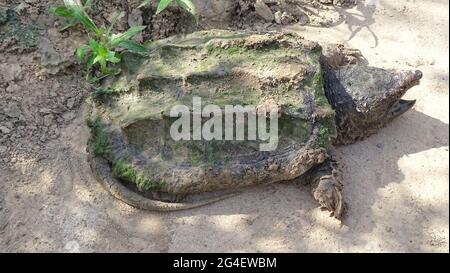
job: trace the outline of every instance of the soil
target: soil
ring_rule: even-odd
[[[371,65],[387,68],[422,70],[424,75],[421,85],[411,90],[405,98],[418,100],[415,109],[396,120],[375,136],[356,144],[339,148],[338,152],[344,167],[346,200],[349,204],[348,216],[342,224],[317,208],[309,189],[290,183],[284,183],[250,189],[240,195],[203,208],[175,213],[156,213],[137,210],[115,199],[106,192],[94,178],[87,163],[86,145],[90,132],[85,124],[86,108],[83,102],[93,87],[85,83],[80,66],[74,62],[74,49],[84,40],[77,29],[62,33],[58,32],[61,23],[45,13],[48,7],[60,1],[22,1],[0,0],[0,7],[20,4],[16,11],[25,26],[35,19],[39,42],[33,50],[26,50],[33,45],[17,40],[0,39],[0,251],[7,252],[307,252],[449,252],[449,246],[449,93],[448,1],[441,0],[424,2],[402,0],[391,2],[372,0],[361,2],[352,7],[326,5],[328,11],[315,13],[330,19],[326,25],[299,22],[287,25],[260,22],[227,26],[252,29],[277,29],[295,31],[311,40],[344,44],[361,50]],[[171,30],[161,36],[173,34]],[[143,16],[144,23],[150,19]]]

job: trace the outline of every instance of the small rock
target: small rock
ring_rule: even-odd
[[[282,24],[284,25],[291,24],[295,22],[295,18],[292,15],[285,12],[284,12],[282,16]]]
[[[10,130],[13,128],[14,128],[14,123],[10,121],[6,122],[2,122],[1,125],[3,127],[5,127]],[[0,137],[0,143],[2,139]]]
[[[13,63],[11,64],[1,64],[0,67],[0,78],[3,77],[4,81],[7,82],[8,82],[21,79],[23,75],[22,74],[22,68],[19,64]]]
[[[7,151],[7,147],[5,146],[0,146],[0,154],[5,153]]]
[[[263,0],[257,0],[254,5],[255,10],[256,14],[266,21],[271,22],[275,19],[275,18],[270,8],[265,4]]]
[[[50,114],[51,112],[51,110],[47,108],[42,108],[38,111],[42,114]]]
[[[45,127],[46,126],[48,127],[53,123],[54,117],[52,114],[49,114],[45,116],[44,117],[43,122]]]
[[[17,14],[21,15],[25,14],[30,7],[27,3],[20,3],[14,10]]]
[[[75,99],[73,98],[69,98],[67,101],[67,102],[66,106],[70,109],[72,109],[75,103]]]
[[[270,170],[268,171],[277,171],[279,169],[279,165],[277,164],[271,164],[268,169]]]
[[[64,120],[64,121],[69,122],[73,120],[76,116],[76,114],[72,112],[67,112],[62,115],[62,116]]]
[[[8,116],[12,118],[19,118],[21,115],[21,111],[17,104],[12,102],[8,104],[4,111],[4,113]]]
[[[290,24],[294,22],[295,22],[295,18],[291,15],[285,12],[284,12],[279,11],[275,13],[275,20],[277,24],[285,25]]]
[[[6,90],[6,92],[11,93],[16,93],[20,92],[21,88],[19,85],[12,83],[10,84],[9,85]]]
[[[239,7],[239,1],[221,0],[208,1],[202,0],[191,0],[196,7],[198,13],[203,19],[209,23],[211,22],[216,23],[222,22],[223,23],[228,23],[232,22],[234,17],[233,15],[234,11]],[[221,24],[217,24],[218,28]]]
[[[305,14],[301,15],[298,18],[298,23],[302,25],[305,25],[309,23],[310,21],[309,17]]]
[[[274,15],[275,22],[278,24],[282,24],[281,20],[282,16],[282,12],[281,11],[277,11]]]
[[[12,131],[6,127],[2,126],[0,126],[0,132],[3,134],[8,134]]]

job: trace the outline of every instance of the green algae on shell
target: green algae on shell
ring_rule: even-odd
[[[102,88],[107,91],[98,93],[92,103],[92,119],[98,119],[101,124],[101,132],[93,130],[90,145],[105,144],[99,137],[109,139],[108,147],[101,147],[100,151],[109,151],[96,155],[110,161],[114,175],[127,182],[133,183],[142,191],[156,191],[173,195],[181,195],[229,189],[293,179],[301,175],[314,166],[323,162],[327,157],[326,149],[335,135],[334,113],[328,104],[323,89],[323,75],[320,63],[321,50],[319,45],[296,36],[287,34],[256,35],[224,31],[203,31],[182,37],[175,37],[150,43],[148,57],[124,54],[121,75],[107,80]],[[263,141],[252,140],[174,141],[170,135],[170,127],[176,119],[169,117],[170,110],[176,105],[184,105],[192,110],[193,97],[201,97],[203,106],[213,104],[223,108],[227,105],[257,106],[276,105],[280,112],[278,133],[279,141],[276,151],[261,151],[257,148]]]

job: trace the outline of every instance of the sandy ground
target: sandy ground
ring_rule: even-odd
[[[371,65],[390,68],[421,69],[425,76],[421,85],[410,91],[406,97],[418,99],[416,108],[394,122],[377,135],[357,144],[339,148],[345,170],[345,195],[350,208],[343,225],[318,209],[308,189],[285,183],[251,189],[236,197],[199,209],[168,214],[139,211],[116,200],[105,191],[93,177],[87,164],[85,151],[88,134],[83,117],[85,109],[81,108],[73,122],[61,131],[61,137],[48,143],[46,148],[52,156],[18,160],[12,167],[0,166],[0,251],[5,252],[101,252],[353,252],[449,252],[449,246],[449,62],[449,25],[448,2],[443,0],[368,1],[377,4],[376,9],[361,4],[353,9],[339,10],[345,19],[328,29],[299,26],[289,26],[311,40],[339,42],[362,50]]]

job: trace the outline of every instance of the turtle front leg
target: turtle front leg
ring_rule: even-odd
[[[337,162],[332,159],[328,159],[327,161],[309,170],[305,177],[304,182],[311,185],[314,198],[320,203],[321,207],[331,211],[333,216],[338,219],[341,220],[345,211],[345,203],[342,196],[343,185],[340,181],[337,169]]]

